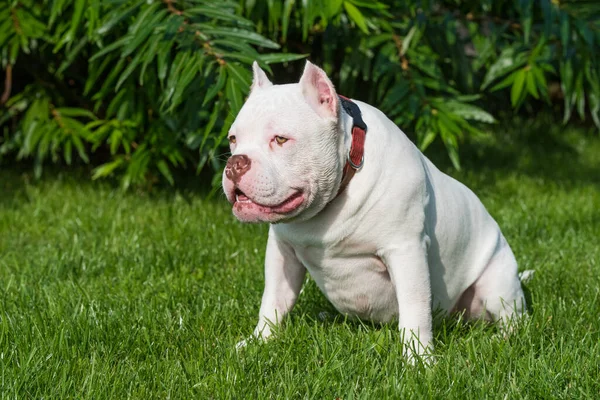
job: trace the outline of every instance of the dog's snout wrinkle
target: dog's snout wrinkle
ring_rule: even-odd
[[[250,158],[246,155],[234,155],[229,158],[226,165],[225,172],[228,179],[237,184],[240,180],[243,175],[249,170],[251,166],[251,162]]]

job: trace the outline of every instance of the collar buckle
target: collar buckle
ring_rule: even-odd
[[[349,150],[348,154],[347,161],[350,166],[355,170],[357,171],[362,168],[362,167],[364,163],[364,153],[362,156],[360,161],[358,165],[353,162]]]

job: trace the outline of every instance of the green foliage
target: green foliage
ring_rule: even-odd
[[[250,87],[250,63],[257,59],[268,72],[271,64],[282,75],[297,79],[303,63],[294,61],[307,56],[324,67],[333,78],[339,92],[375,104],[416,140],[423,151],[435,140],[443,142],[455,167],[460,168],[458,146],[468,137],[481,135],[481,124],[495,123],[493,115],[507,109],[532,114],[562,99],[563,120],[590,118],[600,128],[600,88],[598,55],[600,51],[600,10],[595,1],[520,0],[514,1],[419,1],[309,0],[305,1],[219,0],[0,0],[0,56],[6,84],[0,99],[0,158],[32,158],[39,177],[44,162],[90,162],[95,166],[93,178],[120,175],[124,187],[153,181],[158,176],[173,184],[173,169],[188,166],[219,170],[226,147],[223,140]]]

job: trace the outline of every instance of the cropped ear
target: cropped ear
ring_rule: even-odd
[[[253,69],[253,81],[251,87],[251,92],[259,88],[264,88],[269,87],[273,85],[271,81],[270,81],[265,73],[260,67],[258,63],[255,60],[252,65]]]
[[[307,61],[303,74],[299,82],[302,92],[306,100],[313,109],[323,118],[337,118],[338,114],[338,98],[333,85],[330,80],[322,69]]]

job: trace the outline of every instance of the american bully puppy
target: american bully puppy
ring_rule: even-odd
[[[229,132],[231,151],[223,176],[223,189],[236,217],[242,222],[269,222],[270,226],[265,261],[265,287],[254,337],[266,339],[296,303],[307,270],[331,303],[343,314],[377,322],[398,320],[406,354],[423,354],[432,351],[432,310],[465,311],[465,316],[506,323],[526,310],[514,255],[497,224],[474,193],[461,183],[439,171],[415,146],[397,126],[375,107],[339,96],[324,71],[307,61],[302,77],[297,84],[273,85],[255,62],[253,66],[254,76],[250,94]]]

